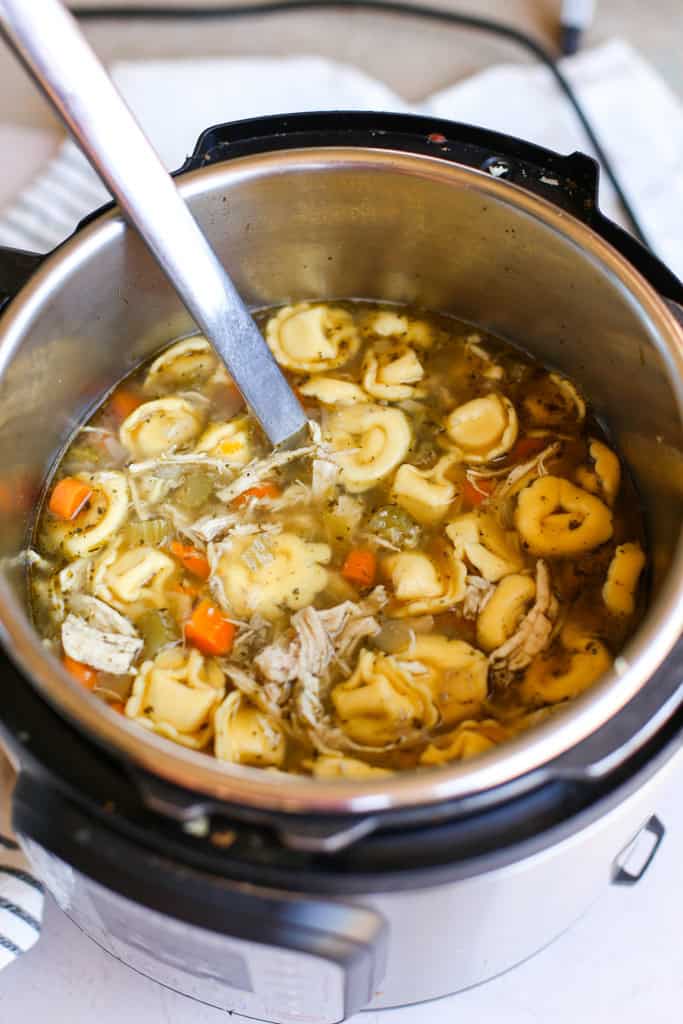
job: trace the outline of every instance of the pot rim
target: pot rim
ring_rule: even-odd
[[[640,691],[673,648],[683,629],[683,540],[681,536],[661,591],[616,663],[603,679],[557,716],[496,749],[470,761],[363,781],[323,780],[302,776],[280,774],[219,762],[205,754],[176,745],[125,720],[80,687],[45,648],[5,579],[0,579],[0,635],[6,650],[42,696],[91,738],[143,771],[198,795],[192,804],[192,814],[216,801],[288,813],[363,814],[451,801],[489,790],[538,771],[602,727]],[[666,340],[658,347],[683,421],[683,329],[662,299],[630,263],[586,225],[559,208],[517,186],[461,164],[433,156],[358,146],[295,148],[251,155],[184,174],[175,181],[186,202],[205,190],[294,169],[323,172],[341,164],[375,170],[390,170],[479,191],[482,195],[507,203],[558,232],[569,245],[591,253],[592,261],[615,280],[656,336]],[[0,343],[0,376],[4,373],[46,298],[101,247],[129,230],[115,208],[95,218],[50,255],[3,315]]]

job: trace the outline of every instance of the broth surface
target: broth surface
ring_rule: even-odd
[[[642,519],[635,488],[576,386],[508,345],[449,317],[368,303],[334,302],[281,307],[258,317],[271,349],[293,384],[311,422],[311,442],[295,452],[273,453],[226,372],[200,335],[175,343],[120,384],[66,449],[37,522],[31,584],[36,626],[81,685],[145,728],[228,762],[347,779],[453,761],[480,754],[540,721],[593,684],[609,667],[642,614],[645,555]]]

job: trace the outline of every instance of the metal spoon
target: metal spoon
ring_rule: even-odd
[[[306,421],[300,405],[276,363],[244,303],[152,147],[72,17],[59,0],[0,0],[0,29],[47,96],[119,204],[128,221],[136,227],[186,307],[228,369],[252,411],[273,445],[293,445],[305,435]]]

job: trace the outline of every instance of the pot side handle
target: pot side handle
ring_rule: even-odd
[[[38,268],[44,259],[44,255],[8,247],[0,247],[0,313],[29,279]]]
[[[282,1024],[307,1020],[331,1024],[355,1014],[370,1002],[385,972],[388,928],[385,918],[371,907],[243,882],[201,869],[201,846],[210,841],[201,835],[190,841],[197,849],[179,857],[167,852],[179,843],[169,831],[162,852],[151,849],[129,820],[122,828],[97,806],[84,812],[77,802],[59,790],[43,772],[24,768],[19,775],[13,798],[13,828],[36,871],[50,890],[51,879],[64,877],[64,864],[80,893],[86,890],[91,904],[104,922],[117,955],[135,967],[136,949],[157,963],[162,978],[167,968],[179,969],[178,925],[183,930],[181,979],[193,987],[207,975],[227,987],[250,993],[242,1010],[259,1019],[275,1013]],[[58,885],[55,894],[70,916],[79,915],[76,907]],[[223,833],[224,844],[229,848],[229,833]]]

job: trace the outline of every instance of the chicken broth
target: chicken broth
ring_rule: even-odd
[[[642,614],[645,550],[640,509],[632,483],[576,385],[508,345],[449,317],[366,303],[303,303],[265,312],[258,318],[271,349],[296,390],[311,424],[310,440],[297,451],[273,453],[229,376],[200,335],[176,342],[122,383],[68,445],[37,522],[31,584],[35,622],[78,682],[142,727],[227,762],[325,777],[353,778],[455,761],[483,753],[538,722],[588,688],[607,670]]]

